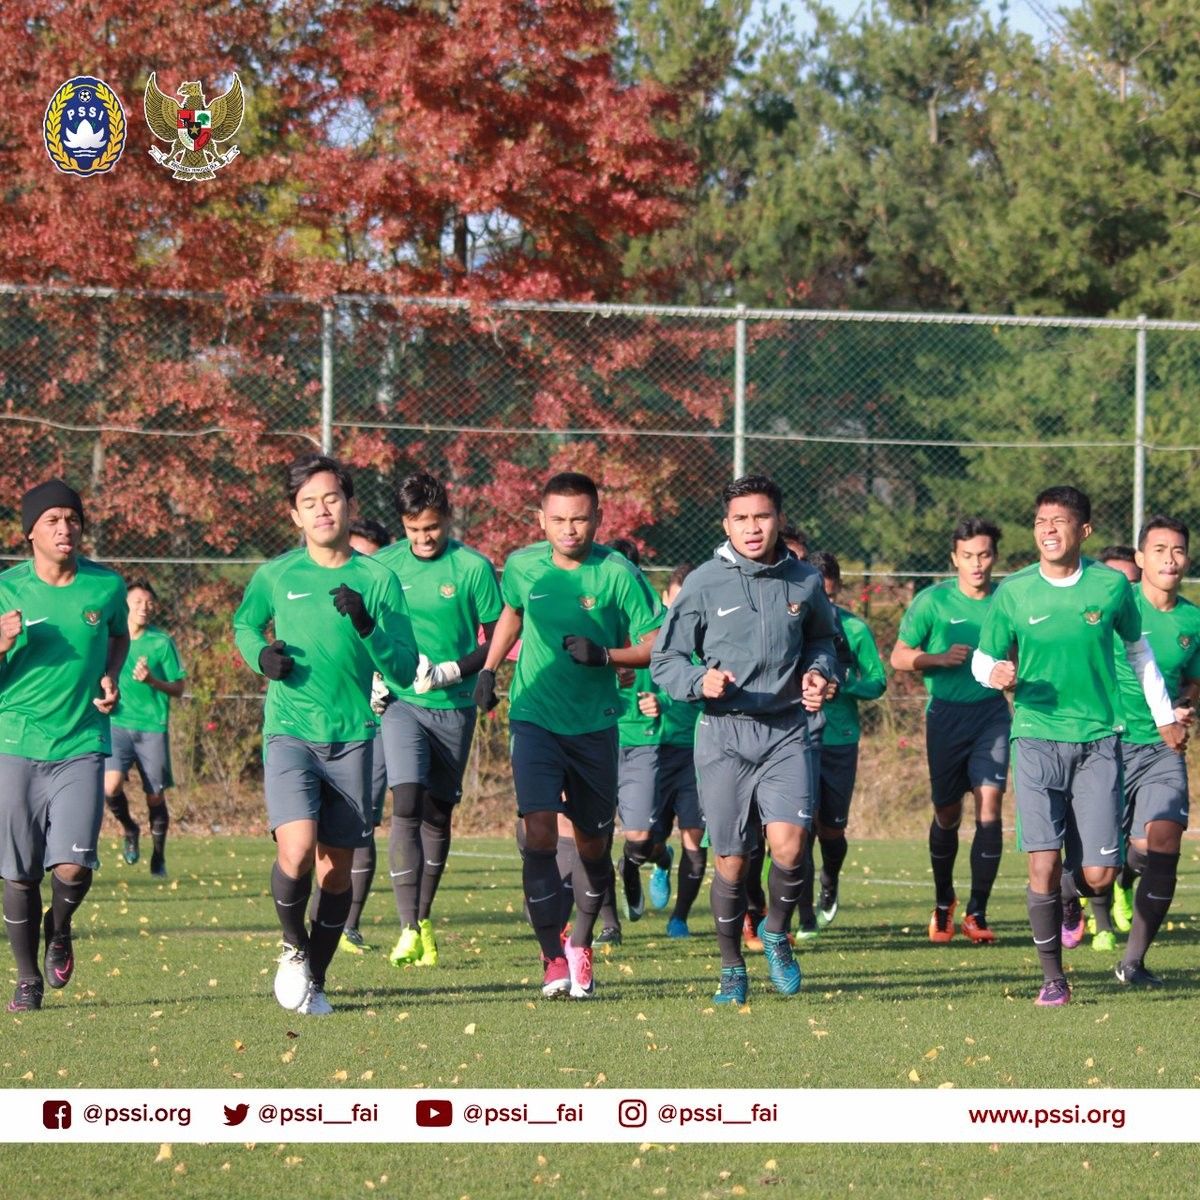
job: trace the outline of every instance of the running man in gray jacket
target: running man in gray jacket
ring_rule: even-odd
[[[806,837],[812,821],[816,787],[811,775],[806,711],[819,710],[836,669],[834,616],[819,573],[789,552],[778,535],[783,523],[781,489],[766,476],[744,476],[724,488],[726,542],[686,580],[655,642],[650,668],[655,682],[677,700],[703,704],[694,750],[700,798],[716,860],[712,904],[722,963],[720,986],[714,1000],[720,1004],[745,1004],[749,989],[741,943],[746,897],[747,858],[756,840],[748,819],[754,801],[761,816],[772,858],[768,882],[769,908],[759,929],[773,985],[785,996],[798,992],[802,976],[786,936],[798,896]]]

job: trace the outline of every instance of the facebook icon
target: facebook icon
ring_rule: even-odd
[[[72,1110],[69,1102],[56,1100],[43,1101],[43,1124],[46,1129],[69,1129],[72,1122]]]

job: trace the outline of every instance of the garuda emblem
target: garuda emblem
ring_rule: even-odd
[[[155,73],[151,73],[144,94],[144,107],[147,123],[155,137],[169,144],[171,148],[167,153],[154,146],[149,151],[156,162],[172,170],[174,179],[192,181],[214,179],[216,171],[230,163],[240,152],[235,144],[222,151],[220,146],[234,137],[243,119],[244,107],[243,89],[236,73],[230,90],[209,102],[205,101],[201,81],[183,82],[176,92],[182,103],[163,93],[157,86]]]

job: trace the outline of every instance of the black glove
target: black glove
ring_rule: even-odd
[[[261,650],[258,661],[259,667],[265,677],[272,680],[281,680],[290,673],[294,665],[294,659],[286,653],[286,647],[284,641],[276,640]]]
[[[581,665],[593,667],[602,667],[608,664],[609,658],[607,649],[587,638],[580,636],[566,635],[563,639],[563,648],[575,661]]]
[[[474,702],[478,708],[485,712],[489,712],[495,708],[499,702],[496,692],[496,678],[494,670],[483,669],[478,672],[473,695]]]
[[[368,614],[362,594],[343,584],[330,591],[334,606],[338,612],[349,618],[359,636],[364,639],[370,636],[375,627],[375,620]]]

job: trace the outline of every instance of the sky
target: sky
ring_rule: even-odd
[[[1005,10],[1010,26],[1028,33],[1039,42],[1053,37],[1053,30],[1043,14],[1048,14],[1053,21],[1059,18],[1059,9],[1076,7],[1074,3],[1067,0],[987,0],[987,8],[997,17]],[[851,16],[860,8],[869,8],[870,0],[824,0],[827,4],[842,16]],[[798,10],[803,6],[797,3],[793,6]]]

